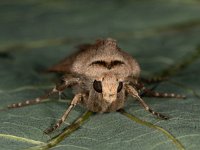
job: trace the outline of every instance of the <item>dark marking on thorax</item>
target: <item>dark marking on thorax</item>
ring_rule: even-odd
[[[90,64],[90,66],[97,65],[103,67],[104,67],[110,70],[111,69],[117,66],[119,66],[125,64],[125,63],[119,60],[115,60],[110,62],[108,62],[101,60],[97,60],[99,61],[95,61]]]

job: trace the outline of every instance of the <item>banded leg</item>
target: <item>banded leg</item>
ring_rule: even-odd
[[[129,85],[125,85],[125,88],[128,93],[129,94],[133,97],[137,99],[144,108],[145,110],[158,117],[159,118],[166,120],[168,119],[168,117],[160,113],[156,112],[147,105],[142,98],[139,97],[141,96],[139,96],[137,91],[131,86]]]
[[[154,77],[152,78],[140,78],[140,81],[148,84],[158,83],[164,81],[165,81],[169,78],[165,77]]]
[[[40,103],[44,101],[50,96],[54,94],[59,92],[60,91],[56,90],[56,88],[53,88],[51,91],[44,95],[36,98],[37,99],[27,100],[23,102],[16,103],[8,105],[7,108],[10,109],[22,107],[30,105],[32,105]]]
[[[83,95],[79,93],[78,95],[77,93],[71,102],[71,104],[70,105],[61,118],[61,119],[58,120],[56,124],[52,127],[45,130],[44,133],[47,134],[48,134],[54,131],[61,126],[61,124],[65,121],[72,109],[73,108],[77,105],[76,104],[80,102],[82,98]]]
[[[177,94],[173,93],[155,92],[154,90],[156,87],[156,85],[151,89],[146,88],[142,82],[140,81],[136,82],[138,81],[133,79],[135,78],[127,78],[128,84],[132,86],[132,87],[137,89],[138,92],[141,97],[145,96],[146,97],[154,97],[169,98],[174,98],[183,99],[187,97],[184,95]]]
[[[55,86],[51,91],[44,95],[32,100],[27,100],[23,102],[15,103],[7,106],[8,109],[10,109],[22,107],[30,105],[32,105],[40,103],[44,101],[50,96],[54,94],[60,93],[66,88],[69,86],[73,85],[74,84],[78,83],[78,80],[80,79],[76,78],[64,78],[62,83]]]
[[[174,98],[181,99],[185,99],[186,97],[187,96],[173,93],[157,92],[152,90],[145,87],[142,87],[141,91],[143,92],[142,95],[142,96],[147,97],[153,97],[168,98]]]

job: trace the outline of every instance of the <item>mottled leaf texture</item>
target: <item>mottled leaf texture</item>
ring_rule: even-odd
[[[66,90],[64,100],[58,100],[58,96],[55,96],[41,104],[17,109],[2,111],[0,113],[0,150],[43,149],[64,150],[62,149],[79,150],[98,150],[102,149],[107,150],[120,150],[124,149],[129,150],[175,150],[179,149],[194,150],[198,150],[200,146],[200,87],[200,71],[199,67],[200,45],[200,2],[197,0],[171,0],[165,1],[157,0],[127,1],[115,0],[103,1],[91,0],[81,1],[82,0],[55,1],[23,0],[15,1],[1,0],[0,7],[0,98],[0,108],[4,108],[8,104],[34,98],[49,90],[54,84],[58,77],[54,74],[47,74],[42,71],[55,64],[67,56],[75,51],[74,46],[83,43],[90,43],[99,38],[111,37],[118,40],[120,47],[128,52],[138,60],[142,69],[142,76],[146,77],[159,76],[168,77],[167,81],[162,82],[154,87],[157,91],[165,91],[178,93],[187,95],[187,99],[182,100],[154,98],[144,98],[146,102],[157,111],[170,116],[170,119],[166,121],[155,118],[147,112],[134,100],[129,98],[125,107],[125,112],[118,112],[99,114],[84,113],[86,109],[80,106],[76,107],[69,116],[63,126],[50,135],[44,135],[43,131],[55,123],[66,109],[73,96],[70,90]]]

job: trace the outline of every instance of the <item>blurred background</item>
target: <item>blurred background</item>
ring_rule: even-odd
[[[176,120],[177,129],[170,125],[166,126],[175,136],[185,136],[191,133],[200,133],[198,117],[200,112],[195,99],[199,90],[199,67],[200,63],[198,59],[200,54],[200,1],[198,0],[128,0],[124,1],[120,0],[81,0],[18,0],[14,1],[10,0],[1,0],[0,5],[0,95],[0,102],[2,106],[28,98],[35,97],[53,85],[52,79],[56,76],[41,74],[41,71],[58,62],[77,49],[73,47],[82,43],[92,43],[97,39],[110,37],[117,40],[121,48],[129,53],[138,60],[142,69],[142,76],[150,76],[161,73],[164,70],[173,66],[178,73],[172,74],[172,80],[177,82],[183,84],[182,88],[178,88],[173,84],[168,83],[160,88],[163,90],[172,91],[189,94],[192,98],[185,102],[162,101],[161,107],[157,106],[157,101],[149,102],[158,110],[165,111],[167,106],[172,108],[168,110],[172,116],[182,116],[191,118],[188,112],[192,113],[192,118],[197,120],[192,120],[193,125],[186,125],[188,121],[182,122]],[[59,111],[48,113],[35,111],[44,109],[47,106],[33,106],[33,108],[38,108],[30,113],[29,109],[24,109],[25,112],[15,111],[20,114],[32,115],[36,117],[44,118],[46,114],[55,115],[51,120],[43,120],[40,125],[32,123],[35,126],[39,126],[40,130],[32,132],[23,128],[12,126],[8,126],[13,130],[7,129],[8,125],[2,124],[1,127],[6,129],[0,132],[30,138],[36,140],[46,141],[41,132],[58,118],[62,113],[65,107],[62,104],[57,106],[49,104],[51,108],[58,107]],[[30,121],[26,121],[14,118],[6,112],[1,118],[1,122],[15,122],[15,120],[23,126],[30,125]],[[188,149],[198,149],[197,136],[181,140]],[[95,147],[94,141],[87,145],[83,144],[88,142],[84,141],[80,143],[74,145],[83,146],[87,148]],[[135,148],[148,149],[148,145],[142,143]],[[144,116],[143,111],[137,115],[148,120],[148,116]],[[96,140],[104,143],[98,147],[100,148],[108,143],[100,141],[106,137],[105,134],[102,139]],[[137,143],[131,142],[124,145],[129,148]],[[120,147],[122,140],[118,136],[118,149]],[[20,148],[24,148],[24,144],[14,143]],[[164,145],[165,149],[177,149],[173,147]],[[76,113],[72,117],[74,119],[81,114]],[[9,141],[1,140],[2,146]],[[117,147],[108,144],[110,149]],[[94,132],[90,137],[97,137]],[[6,115],[8,120],[3,120]],[[135,112],[134,107],[130,111]],[[134,138],[134,134],[128,137]],[[179,108],[178,112],[172,113]],[[139,132],[138,136],[144,134]],[[189,103],[190,107],[186,107]],[[161,125],[165,126],[165,122]],[[24,134],[20,134],[23,130]],[[114,130],[111,134],[115,134]],[[118,127],[123,128],[123,125]],[[140,109],[140,107],[134,106]]]
[[[200,10],[199,1],[195,0],[171,0],[167,1],[157,0],[153,0],[149,1],[145,0],[140,1],[136,0],[130,0],[124,1],[116,0],[104,1],[88,0],[84,1],[76,0],[61,0],[57,1],[53,0],[41,1],[30,0],[12,1],[2,0],[0,6],[0,48],[1,56],[15,55],[14,53],[18,51],[27,56],[26,64],[28,68],[31,66],[29,62],[35,61],[36,68],[41,67],[46,67],[57,62],[76,49],[72,47],[85,42],[93,42],[97,39],[102,38],[111,37],[117,40],[121,48],[130,53],[138,60],[146,71],[158,71],[160,67],[162,68],[173,63],[174,60],[181,58],[188,52],[194,50],[199,42]],[[154,64],[153,68],[149,68],[151,63],[159,63],[159,66]],[[160,58],[156,57],[161,54]]]

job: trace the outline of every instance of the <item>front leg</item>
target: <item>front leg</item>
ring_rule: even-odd
[[[84,96],[83,94],[79,93],[78,95],[77,93],[71,102],[70,105],[61,118],[61,119],[58,120],[56,124],[52,127],[45,130],[44,133],[47,134],[48,134],[54,131],[61,126],[61,124],[65,121],[72,109],[73,108],[79,103]]]
[[[126,92],[132,96],[133,97],[137,99],[135,100],[138,100],[142,106],[143,106],[145,110],[158,117],[162,119],[167,120],[168,118],[168,117],[160,113],[156,112],[147,105],[144,101],[139,95],[137,91],[130,85],[126,84],[125,87]]]

